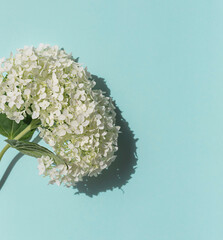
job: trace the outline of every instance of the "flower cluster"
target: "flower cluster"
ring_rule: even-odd
[[[91,78],[91,74],[78,63],[68,54],[57,46],[52,46],[41,44],[37,48],[31,47],[24,47],[24,49],[18,49],[14,57],[11,53],[10,58],[0,60],[0,112],[6,114],[9,119],[14,120],[18,123],[28,115],[35,119],[40,119],[41,125],[39,128],[41,137],[52,147],[56,154],[62,158],[66,164],[57,164],[49,157],[44,156],[38,159],[39,165],[39,173],[45,175],[49,175],[51,179],[50,183],[54,183],[59,184],[63,183],[67,186],[73,186],[85,176],[95,176],[110,165],[115,158],[114,154],[117,149],[117,142],[119,127],[115,125],[115,109],[110,98],[104,96],[101,90],[93,90],[95,83]]]

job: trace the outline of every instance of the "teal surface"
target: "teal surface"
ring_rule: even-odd
[[[136,164],[130,159],[130,165],[125,161],[127,170],[120,173],[122,181],[118,182],[117,176],[111,177],[103,184],[103,191],[96,191],[90,196],[84,189],[80,194],[75,194],[78,190],[48,185],[48,180],[39,176],[36,159],[24,156],[10,165],[15,164],[0,191],[0,240],[9,240],[137,240],[223,240],[223,234],[223,63],[223,0],[115,0],[111,1],[99,0],[30,1],[26,0],[1,1],[0,27],[1,31],[0,57],[9,56],[10,52],[27,45],[36,46],[40,43],[56,44],[70,52],[94,74],[104,79],[124,117],[135,135],[138,159]],[[134,143],[132,134],[127,134],[122,147],[120,161],[134,155]],[[3,176],[12,159],[16,156],[17,151],[10,149],[0,164],[0,178]],[[1,136],[0,144],[3,148],[5,144]]]

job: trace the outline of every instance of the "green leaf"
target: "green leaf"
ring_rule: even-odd
[[[22,153],[33,157],[39,158],[43,156],[48,156],[54,160],[56,164],[65,164],[67,165],[65,161],[57,155],[56,155],[52,152],[46,148],[35,143],[22,141],[14,140],[6,139],[8,140],[5,140],[10,146],[16,149]]]
[[[30,118],[32,117],[28,117],[22,121],[18,124],[14,121],[7,118],[6,114],[0,114],[0,134],[8,138],[8,139],[12,139],[15,137],[27,127],[30,123],[32,119]],[[21,140],[27,140],[31,139],[32,136],[35,130],[36,129],[33,129],[22,137]]]

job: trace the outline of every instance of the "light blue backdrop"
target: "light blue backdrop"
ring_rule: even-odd
[[[223,0],[115,0],[111,1],[101,0],[77,0],[51,1],[9,0],[1,2],[0,27],[1,32],[0,57],[9,56],[10,52],[27,45],[37,46],[40,42],[59,45],[68,52],[72,52],[74,57],[80,57],[80,61],[95,75],[104,78],[124,117],[135,134],[138,158],[135,173],[121,189],[115,188],[91,197],[84,194],[75,195],[75,190],[61,187],[47,185],[48,180],[38,176],[36,159],[29,157],[22,157],[15,165],[0,192],[0,240],[7,240],[137,240],[223,240],[223,232],[223,75]],[[0,179],[17,152],[10,149],[0,164]],[[0,146],[4,145],[3,138],[0,138]]]

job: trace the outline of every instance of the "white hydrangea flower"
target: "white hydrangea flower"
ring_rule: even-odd
[[[59,184],[63,183],[67,186],[75,185],[76,182],[81,181],[84,176],[95,176],[110,165],[115,158],[114,154],[117,150],[117,142],[119,127],[115,126],[115,109],[110,98],[104,96],[100,90],[93,90],[95,82],[91,80],[91,74],[78,63],[73,60],[72,56],[68,54],[57,46],[52,46],[41,44],[37,48],[25,46],[24,49],[18,49],[15,56],[11,55],[9,59],[0,59],[0,112],[6,114],[8,118],[14,120],[18,123],[28,115],[35,119],[41,119],[40,135],[66,163],[58,165],[48,157],[41,157],[39,160],[39,173],[50,176],[51,180],[50,183],[54,183]]]

